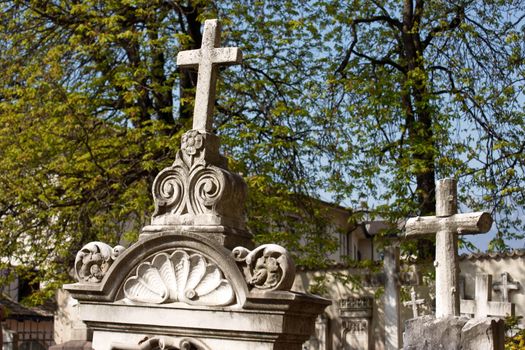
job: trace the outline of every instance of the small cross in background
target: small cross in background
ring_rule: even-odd
[[[410,306],[412,307],[413,317],[416,318],[419,316],[418,311],[418,305],[420,305],[424,303],[424,299],[417,299],[417,295],[413,287],[412,287],[410,295],[411,295],[411,299],[412,300],[403,302],[404,307],[405,306]]]
[[[519,282],[510,282],[509,279],[509,273],[505,272],[501,274],[501,282],[497,282],[493,284],[493,290],[497,291],[502,293],[502,301],[506,302],[510,302],[509,291],[516,290],[520,289],[519,288]]]

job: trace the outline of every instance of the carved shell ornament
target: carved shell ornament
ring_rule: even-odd
[[[178,249],[171,253],[160,253],[156,255],[149,261],[141,263],[136,269],[135,275],[125,281],[123,289],[125,295],[130,301],[158,304],[169,302],[183,302],[188,304],[209,306],[230,305],[235,301],[235,294],[229,281],[223,278],[223,273],[215,263],[210,261],[201,254]]]
[[[275,244],[262,245],[251,251],[243,247],[237,247],[233,249],[232,254],[233,258],[242,266],[246,280],[249,285],[262,290],[290,290],[293,284],[295,277],[295,265],[290,255],[286,249]]]
[[[118,245],[113,248],[107,244],[102,242],[91,242],[87,244],[77,253],[74,266],[75,266],[75,274],[78,281],[81,282],[96,283],[101,282],[106,273],[113,262],[126,249],[122,246]]]
[[[111,343],[111,350],[209,350],[209,348],[200,341],[196,339],[186,337],[179,340],[178,338],[163,336],[156,336],[152,337],[146,337],[136,345],[116,343]]]

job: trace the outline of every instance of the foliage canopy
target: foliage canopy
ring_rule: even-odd
[[[499,234],[493,248],[504,249],[504,238],[516,238],[523,227],[520,214],[525,204],[523,92],[524,62],[524,1],[466,1],[395,0],[310,1],[300,5],[292,1],[238,1],[234,2],[137,0],[126,1],[17,0],[0,3],[0,65],[3,71],[0,94],[0,256],[11,257],[20,274],[31,270],[35,279],[62,283],[73,255],[86,241],[101,240],[113,244],[123,239],[132,242],[152,211],[149,189],[155,175],[173,160],[183,132],[190,127],[196,73],[177,69],[174,60],[178,51],[200,47],[202,22],[216,16],[224,23],[226,44],[240,46],[244,53],[243,67],[222,71],[214,121],[232,168],[243,173],[251,190],[247,217],[258,242],[278,242],[294,250],[305,265],[325,263],[326,252],[336,248],[336,242],[325,235],[320,221],[287,220],[295,214],[314,218],[323,217],[323,210],[306,196],[328,195],[354,208],[369,200],[369,208],[355,211],[355,221],[365,212],[394,221],[415,214],[428,214],[434,211],[434,178],[448,176],[459,176],[462,204],[470,209],[487,208],[496,215]],[[268,232],[267,222],[292,222]],[[34,273],[34,266],[46,266]]]

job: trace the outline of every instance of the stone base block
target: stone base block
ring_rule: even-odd
[[[55,345],[49,347],[49,350],[92,350],[92,344],[90,341],[82,340],[71,340],[64,343]]]
[[[432,350],[436,349],[453,350],[504,350],[504,324],[502,320],[490,318],[481,318],[471,319],[464,317],[449,317],[436,319],[432,316],[425,316],[408,320],[405,324],[405,332],[403,337],[405,350]]]

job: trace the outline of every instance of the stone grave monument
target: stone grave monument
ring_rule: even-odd
[[[366,297],[348,297],[339,301],[339,308],[341,324],[341,333],[340,337],[342,345],[344,349],[369,349],[373,339],[371,323],[374,301],[373,297]]]
[[[212,119],[218,66],[241,63],[241,51],[237,48],[220,48],[220,27],[217,20],[207,20],[205,24],[201,49],[180,52],[176,63],[181,67],[194,67],[199,70],[193,128],[182,136],[182,144],[173,165],[161,171],[154,181],[152,191],[155,207],[150,225],[143,228],[138,241],[126,249],[119,246],[113,248],[101,242],[88,243],[76,256],[75,267],[78,283],[64,286],[79,302],[79,316],[93,331],[93,348],[97,350],[152,349],[275,349],[298,350],[314,331],[316,318],[329,303],[326,299],[290,291],[295,275],[294,264],[288,252],[278,245],[268,244],[253,248],[250,234],[245,227],[244,208],[246,185],[241,176],[228,170],[226,159],[219,152],[219,138],[212,133]]]
[[[455,179],[444,179],[438,181],[436,185],[436,216],[411,218],[407,221],[405,229],[405,238],[419,237],[423,235],[436,235],[436,259],[434,263],[436,270],[436,315],[419,317],[407,321],[405,325],[404,344],[404,349],[410,350],[437,349],[498,349],[503,349],[504,338],[503,333],[503,322],[484,317],[472,319],[460,316],[460,298],[458,256],[457,249],[458,235],[482,233],[488,231],[493,223],[490,214],[483,212],[457,214],[457,187]]]

